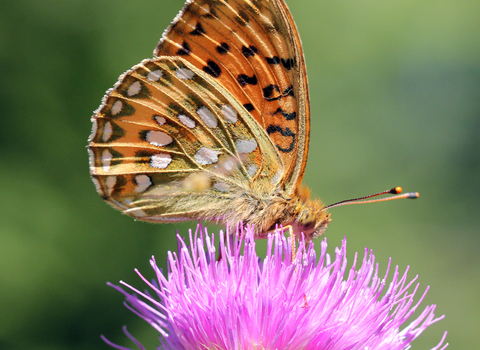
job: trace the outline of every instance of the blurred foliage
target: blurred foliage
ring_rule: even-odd
[[[302,37],[309,73],[312,113],[312,134],[310,154],[304,182],[328,204],[346,198],[364,195],[399,185],[421,193],[421,199],[332,209],[332,222],[327,233],[331,251],[347,235],[350,258],[368,246],[375,254],[383,272],[390,256],[401,272],[410,264],[410,278],[419,275],[420,291],[432,286],[423,305],[438,304],[436,314],[447,318],[428,329],[413,345],[413,349],[433,348],[446,329],[451,348],[468,349],[478,344],[480,272],[479,238],[480,114],[480,3],[473,0],[338,1],[288,0]],[[90,132],[90,115],[121,72],[150,56],[164,29],[182,6],[182,0],[150,0],[114,2],[105,0],[19,0],[2,2],[0,14],[0,57],[2,73],[0,96],[2,123],[0,130],[0,192],[2,196],[0,230],[0,349],[109,349],[99,338],[100,333],[123,345],[130,344],[121,331],[122,324],[153,349],[155,333],[122,306],[122,296],[104,284],[122,279],[143,288],[133,270],[134,266],[153,278],[147,261],[152,254],[165,267],[167,250],[176,249],[175,228],[183,235],[196,224],[156,225],[137,222],[102,203],[89,179],[86,140]]]

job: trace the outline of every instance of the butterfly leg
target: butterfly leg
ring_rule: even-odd
[[[228,230],[222,231],[224,230],[220,231],[220,234],[224,233],[223,234],[224,241],[225,243],[223,244],[226,244],[227,236],[227,234],[230,234],[226,232]],[[219,252],[218,256],[216,260],[218,262],[222,260],[222,251],[219,246]]]
[[[288,225],[283,227],[283,229],[284,233],[287,229],[288,231],[290,236],[292,251],[291,261],[294,262],[296,258],[296,246],[295,237],[293,233],[293,229],[291,225]]]

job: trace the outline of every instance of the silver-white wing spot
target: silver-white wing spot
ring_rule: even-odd
[[[197,113],[199,116],[204,122],[208,127],[213,128],[217,127],[217,120],[213,113],[205,106],[203,106],[197,109]]]
[[[194,72],[187,68],[178,68],[175,73],[178,78],[184,80],[192,79],[194,75]]]
[[[93,182],[97,192],[98,193],[103,196],[104,194],[102,189],[100,183],[97,178],[92,177],[92,182]]]
[[[166,119],[164,117],[160,116],[156,115],[158,116],[155,116],[155,119],[159,126],[161,126],[166,123]]]
[[[249,140],[239,140],[235,142],[235,145],[237,149],[238,153],[250,153],[254,151],[257,147],[257,142],[253,138]]]
[[[138,80],[131,85],[127,91],[127,94],[130,96],[134,96],[140,92],[141,88],[141,84]]]
[[[161,131],[151,130],[153,131],[148,131],[146,134],[146,140],[151,144],[155,146],[161,147],[165,146],[169,144],[173,141],[172,137],[166,133]]]
[[[258,166],[252,164],[252,165],[249,166],[247,170],[249,175],[252,177],[256,174],[258,170]]]
[[[107,194],[110,196],[113,191],[117,181],[117,177],[115,176],[108,176],[106,179],[105,183],[107,187]]]
[[[122,109],[123,108],[123,104],[122,101],[118,100],[112,105],[111,112],[111,114],[114,115],[118,114]]]
[[[96,136],[98,128],[98,124],[96,119],[92,118],[91,117],[92,124],[92,128],[91,133],[89,137],[89,141],[94,140],[92,139]]]
[[[147,75],[147,79],[151,81],[157,81],[161,79],[163,75],[163,73],[160,69],[152,71]]]
[[[283,170],[281,169],[280,168],[271,180],[271,184],[275,185],[280,179],[283,173]]]
[[[104,150],[103,154],[102,152],[102,157],[101,157],[103,169],[106,172],[108,172],[110,168],[112,157],[112,155],[110,151],[108,150]]]
[[[205,147],[201,147],[194,156],[195,161],[201,165],[206,165],[213,164],[217,162],[218,162],[218,155],[222,153]]]
[[[187,127],[191,129],[195,127],[196,126],[195,121],[190,118],[187,116],[183,114],[179,114],[178,117],[181,123]]]
[[[142,175],[137,175],[135,178],[137,185],[135,189],[136,192],[139,193],[143,192],[149,187],[152,185],[152,181],[151,181],[150,177],[144,174],[140,174]]]
[[[95,156],[94,152],[90,149],[87,149],[89,157],[89,166],[91,174],[95,174],[96,173],[95,160]],[[92,180],[94,179],[92,176]]]
[[[227,183],[219,182],[218,182],[213,185],[213,187],[217,190],[222,192],[226,192],[229,191],[231,187]]]
[[[167,153],[157,153],[159,154],[152,155],[150,159],[150,166],[156,168],[160,169],[164,169],[168,167],[172,160],[171,155]]]
[[[112,124],[110,122],[106,122],[108,123],[105,123],[102,136],[103,141],[106,142],[109,140],[113,132]]]
[[[223,105],[221,108],[223,115],[227,122],[232,123],[238,122],[237,121],[237,112],[229,105]]]

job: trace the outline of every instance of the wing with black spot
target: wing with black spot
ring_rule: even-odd
[[[309,125],[309,98],[304,59],[300,40],[295,24],[284,0],[190,0],[165,33],[154,51],[154,56],[180,56],[207,74],[226,89],[256,120],[275,145],[283,164],[281,182],[285,185],[287,193],[293,193],[302,179],[308,151]]]
[[[102,104],[92,118],[93,130],[89,140],[90,172],[99,193],[112,205],[130,215],[146,221],[164,221],[218,218],[231,209],[231,200],[241,193],[258,192],[259,187],[267,194],[272,194],[278,186],[280,180],[275,175],[281,171],[281,161],[272,142],[253,118],[229,92],[207,75],[182,58],[176,57],[161,57],[156,59],[146,60],[121,76],[118,83],[105,96]]]

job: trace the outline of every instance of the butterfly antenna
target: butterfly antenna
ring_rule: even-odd
[[[403,188],[399,187],[395,187],[395,188],[370,195],[363,197],[339,201],[339,202],[329,205],[323,208],[324,210],[339,206],[353,204],[362,204],[369,203],[380,202],[398,199],[407,198],[414,199],[419,197],[419,192],[412,192],[401,194]],[[377,199],[369,200],[365,200],[367,199],[386,194],[395,194],[389,197]]]

